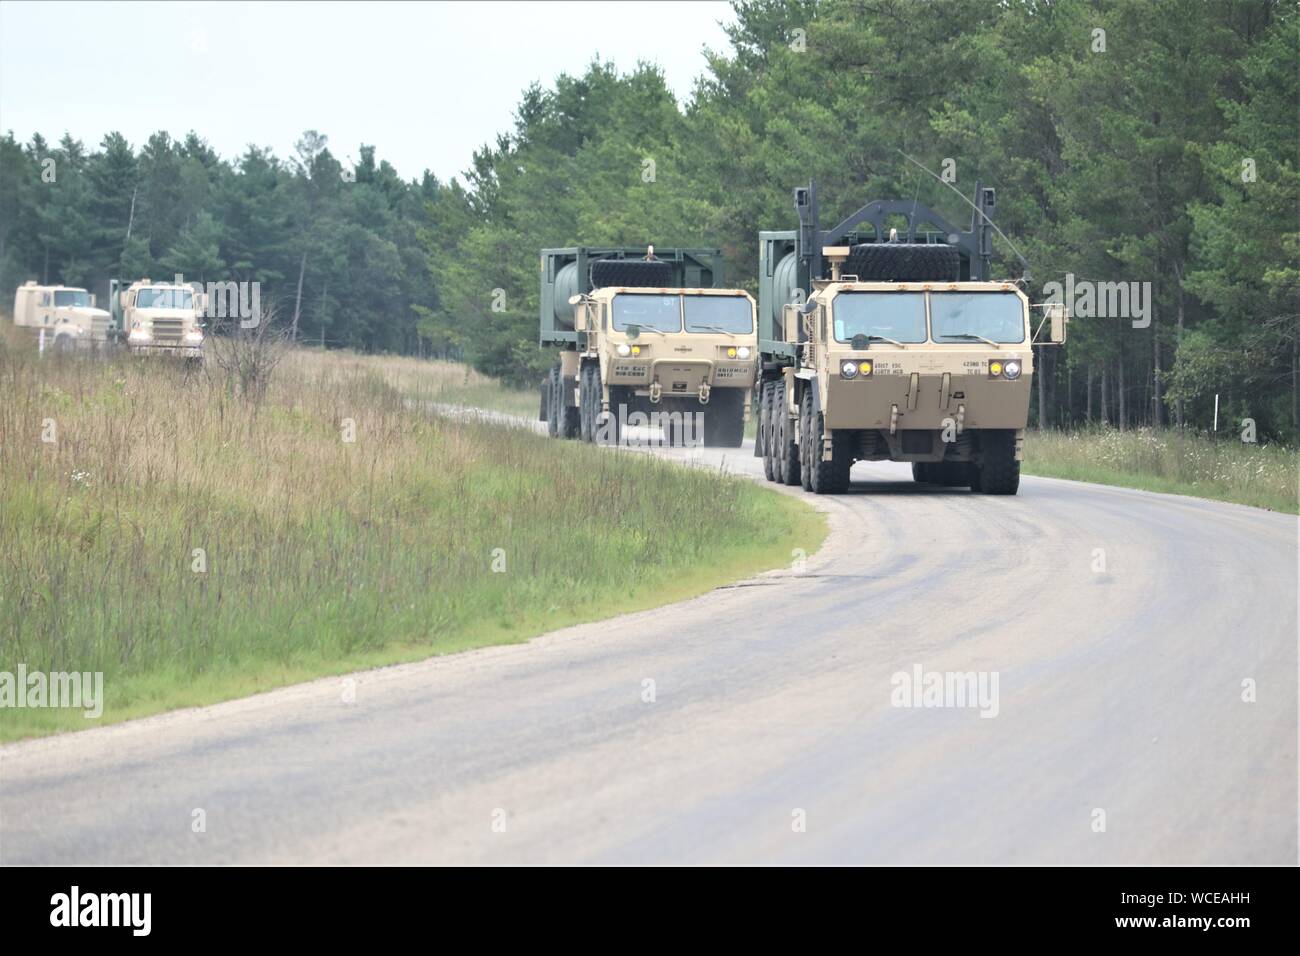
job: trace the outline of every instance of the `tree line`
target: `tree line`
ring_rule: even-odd
[[[344,167],[331,153],[326,136],[309,130],[298,140],[293,156],[283,161],[267,149],[251,146],[234,161],[222,159],[194,132],[179,141],[159,131],[136,151],[119,132],[111,132],[93,152],[66,134],[56,146],[37,135],[20,145],[11,132],[0,138],[0,285],[9,290],[30,279],[85,287],[106,297],[109,277],[171,281],[178,273],[188,282],[259,282],[264,303],[271,301],[286,331],[303,341],[375,351],[416,352],[421,348],[414,306],[437,307],[437,296],[418,233],[426,226],[429,205],[442,186],[431,174],[406,183],[387,162],[376,163],[374,147],[361,146],[359,162]]]
[[[1033,417],[1046,426],[1179,424],[1208,429],[1218,395],[1221,421],[1254,420],[1260,438],[1297,439],[1300,266],[1300,15],[1294,0],[741,0],[724,50],[710,51],[690,97],[680,105],[655,65],[640,62],[624,73],[606,61],[523,91],[512,128],[478,150],[460,179],[403,181],[366,146],[354,168],[340,166],[319,134],[307,133],[287,162],[252,147],[234,163],[221,160],[194,134],[177,143],[158,133],[136,153],[115,133],[89,154],[78,143],[0,140],[0,270],[9,286],[25,276],[88,282],[112,269],[128,275],[178,271],[196,279],[261,278],[307,338],[372,350],[452,352],[491,374],[531,385],[554,358],[536,348],[539,248],[581,244],[721,246],[732,285],[757,290],[757,231],[795,226],[791,190],[816,179],[826,225],[875,198],[914,198],[960,224],[971,217],[955,190],[969,197],[977,180],[998,190],[995,275],[1026,279],[1031,300],[1042,301],[1048,283],[1127,283],[1150,294],[1146,315],[1077,316],[1066,347],[1041,354]],[[41,160],[55,157],[60,188],[40,182]]]

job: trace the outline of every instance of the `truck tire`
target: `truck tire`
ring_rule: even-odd
[[[620,408],[626,413],[631,412],[628,407],[629,401],[626,388],[610,386],[610,413],[603,426],[599,422],[598,417],[597,434],[598,443],[617,446],[621,440]]]
[[[857,276],[860,281],[956,281],[960,274],[960,258],[956,248],[946,244],[866,243],[853,246],[840,274]]]
[[[769,381],[762,384],[760,395],[760,410],[757,442],[761,444],[763,452],[764,477],[770,482],[778,481],[779,473],[773,436],[774,417],[773,412],[774,383]]]
[[[931,462],[912,462],[912,474],[914,482],[930,484],[937,483],[938,479],[935,472],[939,463]]]
[[[578,436],[580,428],[579,408],[567,406],[567,397],[565,393],[569,386],[564,376],[557,370],[554,390],[552,394],[552,404],[556,408],[557,422],[557,437],[564,439],[572,439]]]
[[[742,446],[744,437],[744,392],[739,389],[719,389],[711,392],[708,404],[703,406],[704,444],[710,447],[737,448]]]
[[[804,470],[808,478],[805,488],[818,495],[842,494],[848,490],[851,459],[843,438],[832,435],[832,454],[830,460],[824,460],[822,454],[822,436],[824,432],[824,415],[813,410],[811,388],[804,395],[802,420],[808,424],[800,439],[806,448],[804,456]]]
[[[1017,493],[1020,475],[1020,462],[1015,459],[1015,432],[1007,430],[989,430],[981,433],[980,439],[982,458],[975,471],[972,488],[984,494],[1013,495]]]
[[[673,268],[670,262],[658,260],[630,259],[599,259],[591,263],[589,273],[592,289],[611,287],[646,287],[657,288],[673,286]]]
[[[799,440],[800,484],[805,491],[811,492],[813,461],[810,453],[813,441],[811,437],[812,424],[811,419],[812,401],[811,390],[806,388],[799,405]]]
[[[547,375],[542,380],[540,387],[539,421],[548,422],[548,434],[550,430],[549,421],[549,414],[551,386],[551,372],[548,371]]]
[[[559,408],[556,397],[560,367],[557,363],[548,373],[543,385],[544,393],[543,405],[545,409],[548,435],[553,438],[558,437],[559,427]]]
[[[582,442],[589,443],[594,442],[595,420],[595,411],[593,407],[593,398],[597,393],[593,387],[592,374],[595,367],[593,363],[583,363],[580,369],[579,378],[579,437]]]
[[[800,448],[796,441],[795,433],[796,423],[787,415],[786,384],[782,381],[776,384],[773,394],[773,410],[774,414],[773,433],[775,444],[774,450],[779,481],[783,484],[793,486],[801,483]]]

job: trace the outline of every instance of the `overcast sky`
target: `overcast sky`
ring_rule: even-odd
[[[137,149],[152,131],[163,129],[178,137],[193,129],[224,157],[233,159],[250,143],[269,147],[285,159],[302,130],[316,129],[328,136],[331,149],[341,160],[357,159],[359,143],[370,144],[408,180],[429,168],[444,181],[466,169],[474,149],[510,128],[521,92],[533,80],[548,84],[561,72],[580,73],[595,55],[627,71],[640,58],[660,65],[680,102],[689,97],[695,76],[704,71],[703,48],[728,48],[720,23],[733,20],[729,5],[721,2],[164,3],[66,2],[0,2],[0,127],[26,142],[35,131],[56,142],[66,130],[92,148],[111,130],[120,130]]]

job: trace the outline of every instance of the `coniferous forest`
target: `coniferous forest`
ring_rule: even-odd
[[[592,61],[585,71],[521,91],[513,127],[481,147],[459,177],[404,179],[379,157],[384,144],[361,145],[356,165],[340,164],[326,130],[303,132],[288,157],[252,144],[240,156],[218,156],[198,128],[178,141],[162,131],[137,144],[114,132],[85,144],[53,130],[20,143],[10,131],[0,138],[0,283],[6,291],[28,279],[84,286],[104,296],[110,276],[260,282],[285,331],[305,343],[370,351],[458,357],[493,375],[530,386],[553,359],[536,346],[539,248],[581,244],[721,246],[727,256],[729,283],[755,291],[759,229],[794,228],[793,188],[817,180],[825,225],[877,198],[915,198],[964,225],[975,181],[997,189],[996,274],[1027,279],[1031,300],[1042,301],[1046,284],[1067,279],[1150,284],[1150,321],[1140,328],[1124,317],[1077,317],[1066,348],[1042,353],[1033,416],[1043,426],[1164,425],[1209,429],[1217,393],[1224,418],[1253,418],[1263,439],[1297,440],[1300,268],[1300,10],[1294,0],[940,0],[756,0],[738,3],[727,49],[712,50],[687,102],[678,102],[655,65]]]

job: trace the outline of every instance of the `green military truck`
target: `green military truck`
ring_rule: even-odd
[[[1017,282],[991,280],[993,190],[977,184],[970,229],[960,230],[930,209],[911,200],[871,201],[828,231],[820,229],[816,186],[795,190],[798,230],[760,232],[759,314],[761,363],[756,455],[763,458],[766,478],[825,495],[847,491],[851,466],[858,461],[910,461],[916,482],[968,487],[987,494],[1016,494],[1030,401],[1034,344],[1059,344],[1065,340],[1067,316],[1061,305],[1032,306]],[[1046,324],[1047,340],[1034,338]],[[1033,309],[1044,310],[1036,324]]]

